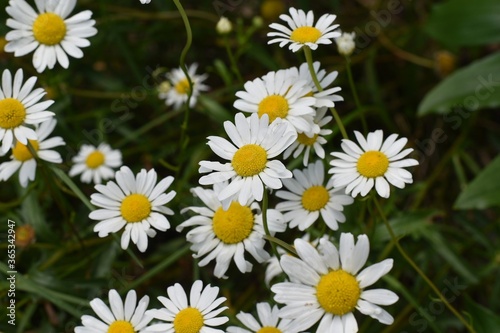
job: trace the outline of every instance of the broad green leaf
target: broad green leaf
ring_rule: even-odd
[[[477,333],[486,333],[497,332],[500,327],[500,315],[496,314],[489,309],[481,305],[476,303],[468,297],[466,299],[466,308],[472,319],[472,324],[476,332]]]
[[[500,40],[500,1],[496,0],[452,0],[443,3],[435,4],[432,8],[431,13],[427,22],[425,29],[427,33],[445,45],[454,46],[463,46],[482,45],[499,42]]]
[[[500,188],[498,185],[500,182],[500,156],[498,156],[463,190],[454,204],[454,208],[459,209],[484,209],[493,206],[500,206]]]
[[[496,53],[476,61],[450,75],[430,91],[424,98],[418,108],[418,115],[422,116],[431,113],[445,114],[453,109],[461,109],[457,113],[456,117],[466,117],[462,114],[467,114],[473,111],[483,108],[492,108],[500,105],[500,53]],[[453,121],[451,116],[449,121]]]

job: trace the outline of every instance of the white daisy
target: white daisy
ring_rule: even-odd
[[[270,72],[261,78],[258,78],[252,81],[247,81],[244,85],[245,91],[237,91],[236,96],[240,98],[234,102],[234,107],[242,111],[256,113],[261,117],[264,113],[268,115],[271,123],[278,118],[285,119],[291,123],[298,133],[318,133],[319,127],[313,123],[313,119],[315,112],[313,107],[316,102],[315,98],[307,95],[312,91],[306,80],[300,80],[291,72],[287,70],[280,70],[276,72]]]
[[[172,200],[176,193],[172,191],[164,193],[174,180],[173,176],[168,176],[156,184],[157,175],[154,169],[147,171],[143,168],[136,177],[128,167],[124,166],[115,174],[116,183],[110,180],[106,185],[99,184],[94,186],[98,193],[91,194],[91,203],[102,208],[93,211],[88,215],[91,219],[101,221],[95,225],[94,230],[101,237],[106,237],[110,233],[117,232],[125,227],[121,240],[122,249],[128,248],[130,238],[142,253],[146,250],[148,245],[148,236],[153,238],[156,234],[155,229],[165,231],[170,228],[170,223],[164,215],[173,215],[173,211],[164,205]]]
[[[112,168],[119,168],[122,164],[122,156],[120,150],[112,150],[110,146],[106,143],[102,143],[97,147],[85,144],[82,145],[78,154],[72,160],[74,164],[69,172],[69,176],[72,177],[81,173],[81,181],[85,183],[95,182],[93,184],[99,184],[104,180],[113,179],[115,172]]]
[[[276,196],[287,201],[281,202],[277,204],[276,209],[280,211],[285,212],[284,216],[291,229],[297,227],[302,231],[308,228],[321,216],[328,227],[333,230],[338,230],[338,224],[346,221],[345,217],[342,212],[345,205],[353,204],[354,199],[350,196],[345,194],[344,188],[334,188],[331,178],[325,186],[324,181],[325,172],[322,160],[309,165],[305,170],[293,170],[294,177],[291,179],[284,179],[283,184],[290,191],[277,191]]]
[[[211,173],[201,177],[199,181],[201,185],[211,185],[231,180],[230,184],[219,193],[218,198],[223,204],[224,209],[228,209],[231,201],[238,200],[242,206],[253,200],[261,201],[263,197],[264,185],[272,189],[278,189],[282,187],[281,178],[291,178],[292,174],[281,161],[272,159],[280,154],[296,139],[297,135],[288,122],[277,120],[270,125],[266,114],[261,117],[254,113],[247,119],[241,112],[235,115],[235,123],[228,121],[224,122],[225,130],[232,142],[220,137],[214,136],[209,137],[208,145],[218,156],[231,162],[224,163],[207,161],[200,161],[199,173]]]
[[[222,325],[228,321],[226,316],[216,317],[228,307],[218,307],[227,299],[224,297],[218,297],[219,288],[208,285],[203,288],[203,282],[198,280],[193,283],[190,293],[189,302],[186,294],[181,285],[177,283],[173,286],[167,288],[168,298],[161,296],[157,299],[165,306],[160,309],[151,309],[145,313],[166,323],[155,324],[148,327],[147,332],[184,333],[224,333],[224,331],[212,327]]]
[[[348,32],[343,32],[339,31],[342,35],[334,39],[337,45],[337,49],[339,53],[340,54],[344,56],[350,56],[353,52],[355,48],[355,32],[347,33]]]
[[[324,136],[330,135],[333,130],[323,127],[332,120],[333,116],[324,116],[328,110],[325,106],[318,109],[314,118],[314,122],[320,129],[318,133],[312,134],[299,133],[295,142],[284,151],[283,157],[286,159],[291,155],[296,158],[303,153],[303,165],[306,166],[308,165],[311,152],[312,149],[319,158],[324,159],[325,157],[325,152],[322,146],[327,142]]]
[[[332,44],[332,39],[341,35],[335,30],[339,25],[332,25],[337,15],[325,14],[320,17],[314,26],[314,14],[310,10],[307,14],[302,10],[298,10],[292,7],[289,10],[290,15],[283,14],[279,17],[289,25],[287,26],[273,22],[269,27],[279,32],[268,32],[267,37],[277,37],[269,41],[268,44],[277,43],[282,47],[290,43],[289,49],[295,52],[306,46],[313,50],[317,49],[319,44]]]
[[[227,327],[227,333],[250,333],[254,332],[259,333],[298,333],[299,331],[294,328],[293,320],[279,318],[279,308],[275,304],[272,309],[268,302],[262,302],[257,304],[256,307],[258,316],[258,320],[251,314],[243,312],[239,312],[236,317],[247,329],[234,326]]]
[[[404,137],[397,140],[398,134],[393,134],[383,141],[383,130],[378,130],[368,134],[366,140],[362,134],[356,131],[354,132],[358,142],[359,146],[351,140],[343,139],[341,146],[345,153],[335,152],[330,154],[338,158],[331,161],[330,163],[333,167],[328,172],[333,174],[333,185],[336,187],[346,187],[346,193],[355,197],[359,194],[365,197],[374,185],[377,192],[381,197],[388,198],[390,194],[390,190],[389,183],[399,188],[404,188],[405,184],[409,184],[413,182],[411,173],[402,168],[418,165],[418,161],[410,158],[402,159],[409,155],[414,149],[408,148],[402,151],[408,140]]]
[[[5,162],[0,165],[0,180],[4,181],[8,179],[19,169],[19,181],[22,187],[26,187],[30,181],[34,181],[36,173],[37,161],[30,150],[28,146],[23,144],[18,140],[12,149],[11,161]],[[64,140],[60,136],[48,138],[56,126],[57,121],[51,117],[50,119],[38,125],[35,129],[37,140],[28,140],[31,146],[36,153],[36,157],[42,160],[52,163],[62,163],[61,154],[51,149],[56,147],[65,145]]]
[[[142,331],[153,318],[145,314],[147,308],[149,303],[149,298],[147,295],[142,297],[137,304],[137,296],[135,290],[130,290],[127,295],[124,303],[115,289],[109,291],[109,308],[101,299],[95,298],[89,304],[100,319],[87,315],[83,315],[81,319],[83,326],[75,327],[75,333],[132,333]]]
[[[160,99],[165,99],[165,104],[168,106],[174,105],[174,109],[180,109],[183,104],[187,102],[190,89],[188,80],[181,68],[177,68],[166,74],[168,80],[170,81],[171,85],[169,89],[162,88],[165,91],[160,91],[159,96]],[[202,83],[208,76],[207,74],[197,75],[196,71],[199,65],[195,63],[188,67],[188,71],[193,87],[193,91],[190,100],[189,108],[195,107],[197,99],[201,92],[206,91],[210,88]]]
[[[152,0],[140,0],[141,4],[149,4],[151,1]]]
[[[297,77],[298,80],[305,80],[310,89],[307,95],[315,97],[316,100],[315,107],[335,107],[335,102],[342,101],[344,100],[342,96],[334,94],[342,89],[339,87],[328,88],[335,80],[338,76],[338,72],[334,71],[326,75],[326,71],[324,69],[320,69],[320,62],[317,61],[312,64],[317,78],[322,89],[321,93],[317,88],[312,77],[307,63],[301,64],[299,68],[295,67],[287,69],[290,76]]]
[[[240,271],[244,273],[252,271],[252,264],[244,259],[245,251],[251,254],[257,262],[262,263],[270,258],[269,254],[264,250],[265,242],[263,237],[265,233],[259,204],[250,201],[243,205],[233,201],[227,210],[223,210],[222,205],[218,198],[219,193],[226,187],[227,182],[214,184],[214,189],[193,188],[192,193],[201,199],[207,207],[187,207],[181,213],[191,210],[199,215],[190,218],[175,228],[179,233],[186,227],[196,227],[187,233],[187,240],[192,243],[191,250],[195,252],[194,258],[205,257],[198,263],[201,268],[215,259],[216,263],[214,275],[219,278],[224,277],[232,258]],[[267,209],[268,226],[272,236],[276,232],[282,232],[287,229],[282,214],[275,209]]]
[[[37,79],[36,77],[30,77],[23,85],[23,73],[22,69],[18,69],[13,80],[10,71],[6,69],[2,75],[2,85],[0,88],[0,141],[2,141],[1,152],[6,153],[11,147],[15,139],[26,145],[28,140],[38,140],[34,130],[26,125],[38,124],[47,120],[54,116],[55,113],[45,110],[55,102],[50,100],[39,102],[41,98],[45,95],[45,91],[41,88],[33,89]]]
[[[7,33],[6,38],[9,42],[5,47],[5,52],[13,52],[16,57],[23,56],[35,50],[33,57],[33,65],[38,72],[42,72],[47,68],[52,69],[57,61],[64,68],[68,68],[69,64],[68,55],[77,58],[83,58],[83,53],[80,48],[87,47],[91,44],[86,38],[93,36],[98,32],[94,27],[96,21],[91,19],[92,13],[89,9],[67,18],[75,7],[77,0],[53,1],[35,1],[38,13],[24,0],[10,0],[6,11],[12,18],[7,19],[7,25],[14,30]]]
[[[294,319],[296,329],[305,330],[320,321],[316,332],[358,332],[358,325],[353,313],[355,309],[376,319],[383,324],[390,325],[394,320],[392,316],[378,305],[391,305],[397,301],[398,297],[394,292],[384,289],[364,290],[389,272],[393,265],[393,259],[387,259],[359,271],[365,264],[369,254],[369,241],[367,235],[360,235],[355,245],[353,234],[347,233],[341,233],[339,250],[330,242],[324,239],[320,240],[322,247],[322,254],[310,244],[300,239],[296,239],[294,244],[299,257],[283,256],[280,261],[283,269],[290,278],[290,282],[284,282],[273,285],[271,289],[275,294],[274,298],[277,302],[286,304],[280,311],[280,317]]]

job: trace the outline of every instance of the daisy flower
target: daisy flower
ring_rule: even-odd
[[[344,56],[350,56],[353,52],[355,48],[355,32],[347,33],[348,32],[343,32],[339,31],[342,35],[334,39],[337,45],[337,49],[339,53],[340,54]]]
[[[2,75],[2,85],[0,88],[0,141],[2,141],[1,152],[6,153],[11,147],[15,139],[26,146],[28,139],[37,140],[36,132],[31,128],[26,126],[41,123],[51,118],[55,113],[45,110],[55,102],[50,100],[39,102],[46,92],[41,88],[33,89],[37,79],[36,77],[30,77],[23,85],[23,73],[22,69],[18,69],[13,80],[10,71],[6,69]]]
[[[342,212],[345,205],[352,204],[354,200],[351,196],[345,195],[345,188],[334,188],[331,178],[325,186],[324,181],[325,172],[322,160],[309,165],[305,170],[293,170],[294,177],[291,179],[283,179],[283,185],[290,191],[277,191],[276,196],[287,201],[278,203],[276,209],[280,211],[285,212],[284,216],[291,229],[297,227],[302,231],[308,228],[321,216],[329,228],[333,230],[338,230],[338,223],[345,222],[345,217]]]
[[[278,118],[285,119],[291,123],[298,133],[306,132],[309,133],[316,133],[320,130],[313,122],[315,111],[313,107],[316,102],[315,98],[307,95],[312,91],[306,80],[300,80],[288,70],[280,70],[276,72],[270,72],[261,78],[258,78],[252,81],[247,81],[244,85],[245,91],[237,91],[236,96],[240,98],[235,101],[233,106],[237,109],[246,112],[256,113],[261,117],[265,114],[267,114],[271,123]]]
[[[268,302],[257,303],[256,307],[258,316],[258,321],[252,314],[241,312],[236,315],[237,319],[248,329],[241,328],[234,326],[227,327],[227,333],[250,333],[254,332],[259,333],[279,333],[283,332],[288,333],[298,333],[299,330],[294,329],[293,320],[279,318],[279,309],[277,305],[274,305],[272,309]]]
[[[277,37],[270,40],[267,44],[279,43],[280,48],[290,43],[289,49],[295,52],[306,46],[313,50],[317,49],[319,44],[331,44],[333,38],[339,37],[340,33],[334,30],[339,26],[332,24],[337,15],[325,14],[320,17],[314,26],[314,14],[310,10],[307,14],[302,10],[298,10],[292,7],[289,10],[290,15],[282,14],[279,18],[286,22],[288,26],[276,23],[273,23],[268,26],[278,32],[268,32],[267,37]]]
[[[299,133],[295,142],[284,151],[283,158],[286,159],[291,155],[296,158],[303,153],[303,165],[307,167],[311,153],[313,149],[318,158],[325,159],[325,152],[322,146],[328,141],[323,137],[331,134],[333,130],[324,127],[332,120],[333,116],[326,116],[327,108],[323,107],[318,109],[314,118],[314,122],[320,129],[317,134],[313,134]]]
[[[169,106],[173,105],[176,110],[181,108],[182,105],[187,102],[190,89],[188,80],[181,68],[177,68],[166,74],[168,80],[170,81],[171,85],[169,89],[165,89],[159,93],[159,99],[165,99],[165,104]],[[202,82],[209,76],[206,74],[196,75],[196,71],[199,65],[195,63],[188,67],[188,73],[192,83],[193,89],[189,106],[191,108],[195,106],[197,99],[201,92],[206,91],[210,88]]]
[[[149,4],[151,1],[152,0],[140,0],[141,4]]]
[[[237,199],[241,206],[252,200],[261,201],[263,197],[264,185],[272,189],[278,189],[282,187],[281,178],[291,178],[292,174],[281,161],[272,159],[280,154],[296,139],[297,135],[288,122],[277,120],[270,124],[267,115],[260,117],[255,113],[247,118],[241,113],[235,115],[235,123],[228,121],[224,122],[224,127],[232,143],[223,138],[215,136],[208,137],[208,145],[218,156],[231,162],[224,163],[207,161],[200,161],[199,173],[211,173],[201,177],[199,181],[201,185],[211,185],[231,180],[229,184],[218,195],[218,199],[222,202],[224,209],[228,209],[231,202]]]
[[[345,100],[340,96],[334,93],[341,91],[340,87],[327,88],[335,81],[338,75],[338,71],[334,71],[326,75],[326,71],[324,69],[320,69],[320,62],[317,61],[312,64],[317,78],[322,89],[321,93],[317,88],[312,77],[307,63],[301,64],[299,68],[293,67],[288,69],[289,75],[295,77],[299,80],[305,80],[310,90],[307,95],[314,96],[317,102],[313,105],[318,108],[323,107],[335,107],[335,102],[341,101]]]
[[[19,170],[19,181],[22,187],[26,187],[30,181],[34,181],[36,173],[37,161],[30,150],[28,146],[23,144],[18,140],[12,149],[11,161],[5,162],[0,165],[0,180],[4,181],[10,178],[15,172]],[[64,140],[60,137],[49,137],[56,125],[57,121],[51,117],[50,119],[38,125],[35,129],[37,140],[28,140],[30,145],[36,153],[36,157],[42,160],[52,163],[62,163],[61,154],[51,149],[56,147],[65,145]]]
[[[207,207],[187,207],[182,212],[190,211],[199,214],[190,218],[178,226],[176,230],[180,232],[186,227],[196,227],[187,233],[187,241],[192,243],[191,250],[195,252],[194,258],[204,257],[199,263],[200,268],[215,259],[216,263],[214,275],[221,279],[227,271],[232,258],[241,273],[251,272],[252,264],[245,260],[244,253],[248,252],[260,263],[264,262],[270,258],[269,254],[264,250],[265,242],[263,237],[265,233],[259,204],[250,201],[243,205],[237,202],[232,202],[227,210],[223,210],[222,205],[218,198],[219,193],[227,186],[227,182],[215,184],[213,190],[198,187],[192,189],[192,193],[200,199]],[[267,215],[269,229],[272,235],[276,232],[282,232],[286,230],[286,226],[282,213],[269,208]]]
[[[75,163],[69,171],[69,176],[72,177],[81,173],[81,181],[85,183],[95,182],[93,184],[100,184],[103,180],[107,180],[114,177],[115,171],[111,168],[116,168],[122,166],[122,156],[120,150],[112,150],[110,146],[106,143],[102,143],[97,147],[85,144],[81,147],[77,156],[73,157],[72,161]]]
[[[410,158],[402,159],[411,153],[414,149],[410,148],[402,150],[408,141],[407,138],[401,138],[397,140],[398,134],[393,134],[383,141],[383,130],[378,130],[368,134],[366,140],[362,134],[356,131],[354,132],[359,145],[348,139],[343,139],[341,146],[344,152],[334,152],[330,154],[338,159],[331,160],[330,164],[334,167],[328,171],[333,174],[333,185],[336,187],[346,187],[346,193],[355,197],[359,194],[365,197],[374,185],[376,190],[381,197],[388,198],[390,194],[390,190],[389,183],[401,189],[413,182],[411,173],[402,168],[418,165],[418,161]]]
[[[317,332],[358,332],[358,325],[353,313],[355,309],[387,325],[392,324],[394,320],[392,316],[378,305],[391,305],[397,301],[398,297],[394,292],[384,289],[365,290],[393,268],[393,259],[387,259],[366,268],[359,272],[366,262],[369,254],[369,241],[367,235],[360,235],[355,245],[353,234],[348,233],[341,233],[339,251],[330,241],[323,239],[319,241],[322,246],[321,253],[306,241],[297,238],[294,243],[299,258],[284,255],[280,261],[283,269],[290,278],[290,282],[284,282],[273,285],[271,289],[275,294],[274,298],[277,302],[286,304],[280,311],[280,317],[294,319],[297,330],[304,330],[319,322]]]
[[[189,302],[185,291],[179,283],[167,288],[168,297],[159,296],[158,300],[162,303],[164,307],[160,309],[151,309],[145,313],[166,323],[154,324],[148,327],[147,332],[188,333],[224,333],[224,331],[212,327],[222,325],[228,321],[228,318],[224,316],[216,317],[228,307],[218,307],[227,299],[224,297],[218,297],[219,288],[208,285],[203,288],[203,284],[201,280],[197,280],[192,285],[189,298]]]
[[[116,183],[110,180],[106,185],[99,184],[94,186],[98,193],[91,194],[91,204],[102,208],[92,211],[89,215],[90,219],[101,221],[95,225],[94,230],[101,237],[106,237],[110,233],[117,232],[125,227],[121,240],[121,249],[127,249],[131,238],[141,252],[146,251],[148,244],[148,236],[153,238],[156,234],[155,229],[165,231],[170,228],[170,223],[164,215],[173,215],[173,211],[164,205],[172,200],[176,193],[172,191],[164,193],[174,180],[173,176],[168,176],[156,184],[157,175],[154,169],[147,171],[143,168],[136,177],[128,167],[124,166],[115,174]]]
[[[144,328],[153,319],[144,313],[149,305],[149,298],[147,295],[142,297],[137,304],[137,296],[135,290],[130,290],[127,295],[124,303],[115,289],[109,291],[109,300],[110,304],[109,308],[101,299],[95,298],[89,304],[100,319],[87,315],[83,315],[81,319],[83,326],[75,327],[75,333],[113,333],[138,332]]]
[[[93,36],[98,32],[94,27],[96,20],[91,20],[92,12],[88,10],[79,13],[69,18],[68,17],[75,7],[77,0],[53,1],[35,1],[38,13],[24,0],[10,0],[6,11],[12,18],[7,19],[7,25],[14,30],[7,33],[6,38],[9,42],[5,47],[5,52],[13,52],[16,57],[23,56],[34,51],[33,64],[38,73],[42,72],[47,68],[52,69],[57,61],[64,68],[68,68],[69,64],[68,55],[75,58],[83,58],[83,53],[80,48],[87,47],[91,44],[86,38]]]

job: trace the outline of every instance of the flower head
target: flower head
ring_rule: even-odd
[[[151,1],[152,0],[140,0],[141,4],[149,4]]]
[[[175,191],[164,193],[174,180],[170,175],[156,184],[157,175],[154,169],[147,171],[143,168],[136,177],[128,167],[124,166],[115,174],[116,183],[110,180],[106,185],[97,184],[95,187],[98,192],[91,195],[91,203],[101,208],[93,211],[88,215],[91,219],[101,221],[94,226],[94,231],[98,233],[99,237],[105,237],[110,233],[117,232],[125,227],[121,240],[121,249],[127,249],[131,238],[141,252],[146,251],[148,244],[148,236],[153,238],[156,234],[155,229],[165,231],[170,228],[170,223],[164,215],[173,215],[173,211],[164,205],[172,200],[175,195]]]
[[[2,84],[0,88],[0,141],[2,141],[1,152],[6,153],[11,147],[14,142],[14,138],[22,144],[27,145],[28,139],[33,140],[37,140],[37,136],[34,130],[26,125],[30,125],[39,124],[51,118],[55,113],[45,110],[55,102],[50,100],[39,102],[46,93],[42,88],[33,89],[37,79],[36,77],[30,77],[23,85],[23,72],[20,68],[16,73],[13,81],[12,76],[9,70],[4,70],[2,76]]]
[[[185,291],[179,283],[167,288],[168,298],[161,296],[157,298],[164,305],[164,308],[147,310],[146,314],[165,322],[148,326],[148,332],[202,333],[224,333],[224,331],[212,327],[222,325],[228,321],[228,317],[216,317],[228,307],[218,307],[227,299],[224,297],[218,297],[219,288],[208,285],[203,288],[203,282],[198,280],[193,283],[190,293],[189,302]]]
[[[230,33],[232,30],[232,24],[230,20],[223,16],[219,19],[219,20],[216,25],[216,31],[220,34],[222,35]]]
[[[149,303],[149,298],[147,295],[142,297],[137,304],[137,296],[135,290],[130,290],[127,295],[124,303],[117,291],[113,289],[109,291],[109,307],[99,298],[94,299],[89,303],[99,319],[85,314],[81,318],[83,326],[79,326],[75,328],[75,333],[86,333],[90,332],[97,333],[131,333],[138,332],[146,327],[152,318],[145,314],[147,308]]]
[[[264,185],[272,189],[278,189],[282,187],[281,178],[291,178],[292,174],[281,161],[273,159],[286,149],[296,138],[297,134],[286,121],[278,120],[269,125],[268,116],[264,114],[260,119],[256,113],[247,118],[241,113],[235,115],[235,123],[228,121],[224,122],[225,129],[232,142],[218,136],[210,136],[208,144],[213,151],[220,157],[229,161],[225,163],[206,161],[200,161],[199,173],[211,173],[201,177],[199,181],[201,185],[211,185],[230,180],[230,184],[218,193],[218,198],[222,203],[224,210],[228,209],[233,200],[237,200],[240,205],[245,205],[252,200],[261,201],[263,197]]]
[[[295,318],[296,328],[304,331],[319,321],[317,332],[358,332],[358,326],[353,313],[355,309],[376,319],[381,323],[389,325],[394,321],[393,317],[378,305],[390,305],[398,301],[398,296],[391,291],[384,289],[365,290],[381,277],[389,272],[393,265],[393,259],[387,259],[361,270],[365,264],[369,254],[369,241],[366,235],[359,236],[356,244],[353,235],[349,233],[342,233],[340,239],[340,245],[338,250],[332,243],[325,239],[320,239],[321,251],[316,250],[312,245],[302,239],[296,239],[294,243],[299,258],[288,256],[282,256],[280,261],[284,271],[290,278],[290,282],[284,282],[273,285],[271,289],[275,294],[274,299],[279,303],[285,304],[280,313],[281,318]]]
[[[307,14],[302,10],[298,10],[292,7],[289,10],[290,15],[283,14],[279,16],[288,26],[276,23],[271,23],[270,27],[278,32],[268,32],[267,37],[277,37],[269,41],[268,44],[279,43],[280,48],[290,43],[289,49],[295,52],[306,46],[313,50],[317,49],[319,44],[331,44],[333,38],[339,37],[340,33],[335,30],[339,25],[331,25],[337,16],[330,14],[323,14],[314,25],[314,14],[311,10]]]
[[[177,68],[166,74],[171,84],[170,89],[165,89],[165,92],[160,91],[159,96],[160,99],[165,99],[165,104],[168,106],[174,105],[174,109],[180,109],[183,104],[187,102],[191,88],[188,80],[181,68]],[[197,75],[196,71],[199,66],[195,63],[188,67],[188,72],[192,85],[192,92],[189,107],[195,107],[197,99],[201,92],[207,91],[209,87],[202,83],[208,76],[207,74]]]
[[[335,40],[339,54],[343,55],[344,56],[350,56],[353,52],[355,48],[355,32],[348,33],[346,32],[342,32],[341,36],[335,38]]]
[[[295,329],[293,320],[279,318],[279,308],[275,304],[271,309],[270,303],[263,302],[261,303],[257,303],[256,307],[258,316],[258,320],[251,314],[243,312],[239,312],[236,316],[239,321],[248,329],[232,326],[228,327],[227,333],[250,333],[254,332],[259,333],[280,333],[284,332],[289,333],[297,333],[300,331]]]
[[[110,146],[105,143],[101,143],[97,147],[85,144],[81,146],[79,153],[71,160],[75,163],[69,172],[69,176],[72,177],[81,173],[81,181],[85,183],[93,182],[95,184],[100,184],[103,180],[107,180],[113,178],[115,173],[112,168],[116,168],[122,166],[122,156],[120,150],[112,150]]]
[[[388,198],[390,194],[389,183],[399,188],[404,188],[405,184],[413,182],[411,173],[402,168],[418,165],[418,161],[410,158],[403,159],[414,150],[410,148],[402,150],[408,140],[404,138],[397,139],[398,135],[394,133],[383,141],[383,130],[377,130],[377,131],[369,133],[366,139],[357,131],[354,132],[359,145],[348,139],[343,139],[341,146],[345,153],[335,152],[330,154],[336,158],[329,163],[333,166],[328,172],[333,174],[333,185],[336,187],[346,187],[346,193],[355,197],[359,194],[365,197],[374,185],[376,190],[381,197]]]
[[[6,38],[9,42],[5,47],[5,52],[13,52],[16,57],[25,55],[34,51],[33,60],[33,65],[38,72],[42,72],[47,68],[52,69],[57,61],[64,68],[68,68],[69,64],[68,55],[77,58],[83,58],[83,53],[80,48],[87,47],[91,44],[86,38],[93,36],[98,32],[94,27],[95,21],[91,20],[92,12],[88,10],[79,13],[69,18],[68,17],[76,5],[77,0],[55,1],[36,1],[38,13],[24,0],[10,0],[6,11],[12,18],[7,19],[7,25],[14,30],[7,33]]]

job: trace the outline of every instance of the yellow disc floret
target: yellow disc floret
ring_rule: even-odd
[[[263,114],[267,114],[269,117],[269,123],[273,122],[276,118],[280,118],[284,119],[288,114],[289,109],[289,105],[287,99],[280,95],[271,95],[266,97],[259,103],[258,108],[258,114],[260,118]]]
[[[291,34],[290,39],[296,42],[304,44],[307,43],[316,43],[319,38],[320,38],[322,34],[321,31],[314,27],[304,26],[303,27],[299,27],[294,30]]]
[[[181,80],[175,85],[175,89],[179,95],[186,95],[189,93],[190,89],[189,83],[187,79],[186,78]]]
[[[283,332],[279,329],[275,327],[269,327],[265,326],[267,327],[263,327],[256,332],[257,333],[281,333]]]
[[[300,144],[308,146],[312,146],[316,141],[318,136],[318,134],[314,134],[312,137],[308,137],[307,135],[303,133],[299,133],[297,139],[297,140]]]
[[[328,192],[324,186],[313,186],[304,191],[301,199],[302,205],[306,210],[311,211],[317,211],[325,207],[328,202],[330,197]]]
[[[151,212],[151,203],[147,197],[142,194],[131,194],[123,199],[120,209],[121,214],[124,219],[129,223],[140,222],[149,216]]]
[[[134,328],[130,322],[122,320],[118,320],[111,323],[107,331],[107,333],[135,333],[135,332]]]
[[[355,277],[349,273],[341,269],[329,272],[321,277],[316,289],[316,295],[319,303],[323,309],[327,312],[340,316],[353,311],[361,295],[361,290]]]
[[[216,237],[226,244],[233,244],[241,242],[249,236],[254,226],[254,215],[249,207],[240,205],[238,202],[232,202],[228,210],[224,211],[221,206],[216,212],[213,217],[213,230]]]
[[[12,150],[13,157],[17,160],[21,162],[24,162],[29,160],[33,158],[34,157],[28,146],[23,144],[18,141],[17,141],[15,146]],[[38,141],[34,140],[29,140],[29,142],[36,153],[39,149],[39,145]]]
[[[26,111],[24,106],[19,100],[12,98],[7,98],[0,100],[0,127],[6,129],[10,129],[15,128],[22,124],[26,117]]]
[[[379,151],[367,151],[358,159],[357,166],[357,171],[362,175],[368,178],[374,178],[382,176],[386,173],[389,165],[389,161],[386,155]]]
[[[63,40],[66,35],[66,25],[63,19],[58,15],[54,13],[47,12],[39,15],[35,20],[33,24],[33,34],[35,39],[40,43],[48,46],[59,44]]]
[[[202,315],[198,309],[189,307],[180,311],[175,317],[173,323],[175,333],[198,333],[202,328],[204,323],[204,319]]]
[[[105,158],[104,154],[97,150],[89,154],[85,162],[88,168],[92,169],[96,169],[97,168],[103,164],[105,160]]]
[[[267,153],[265,149],[258,145],[254,144],[247,144],[238,149],[234,155],[231,162],[234,169],[237,174],[242,177],[250,177],[258,174],[264,170],[266,166],[267,162]]]

